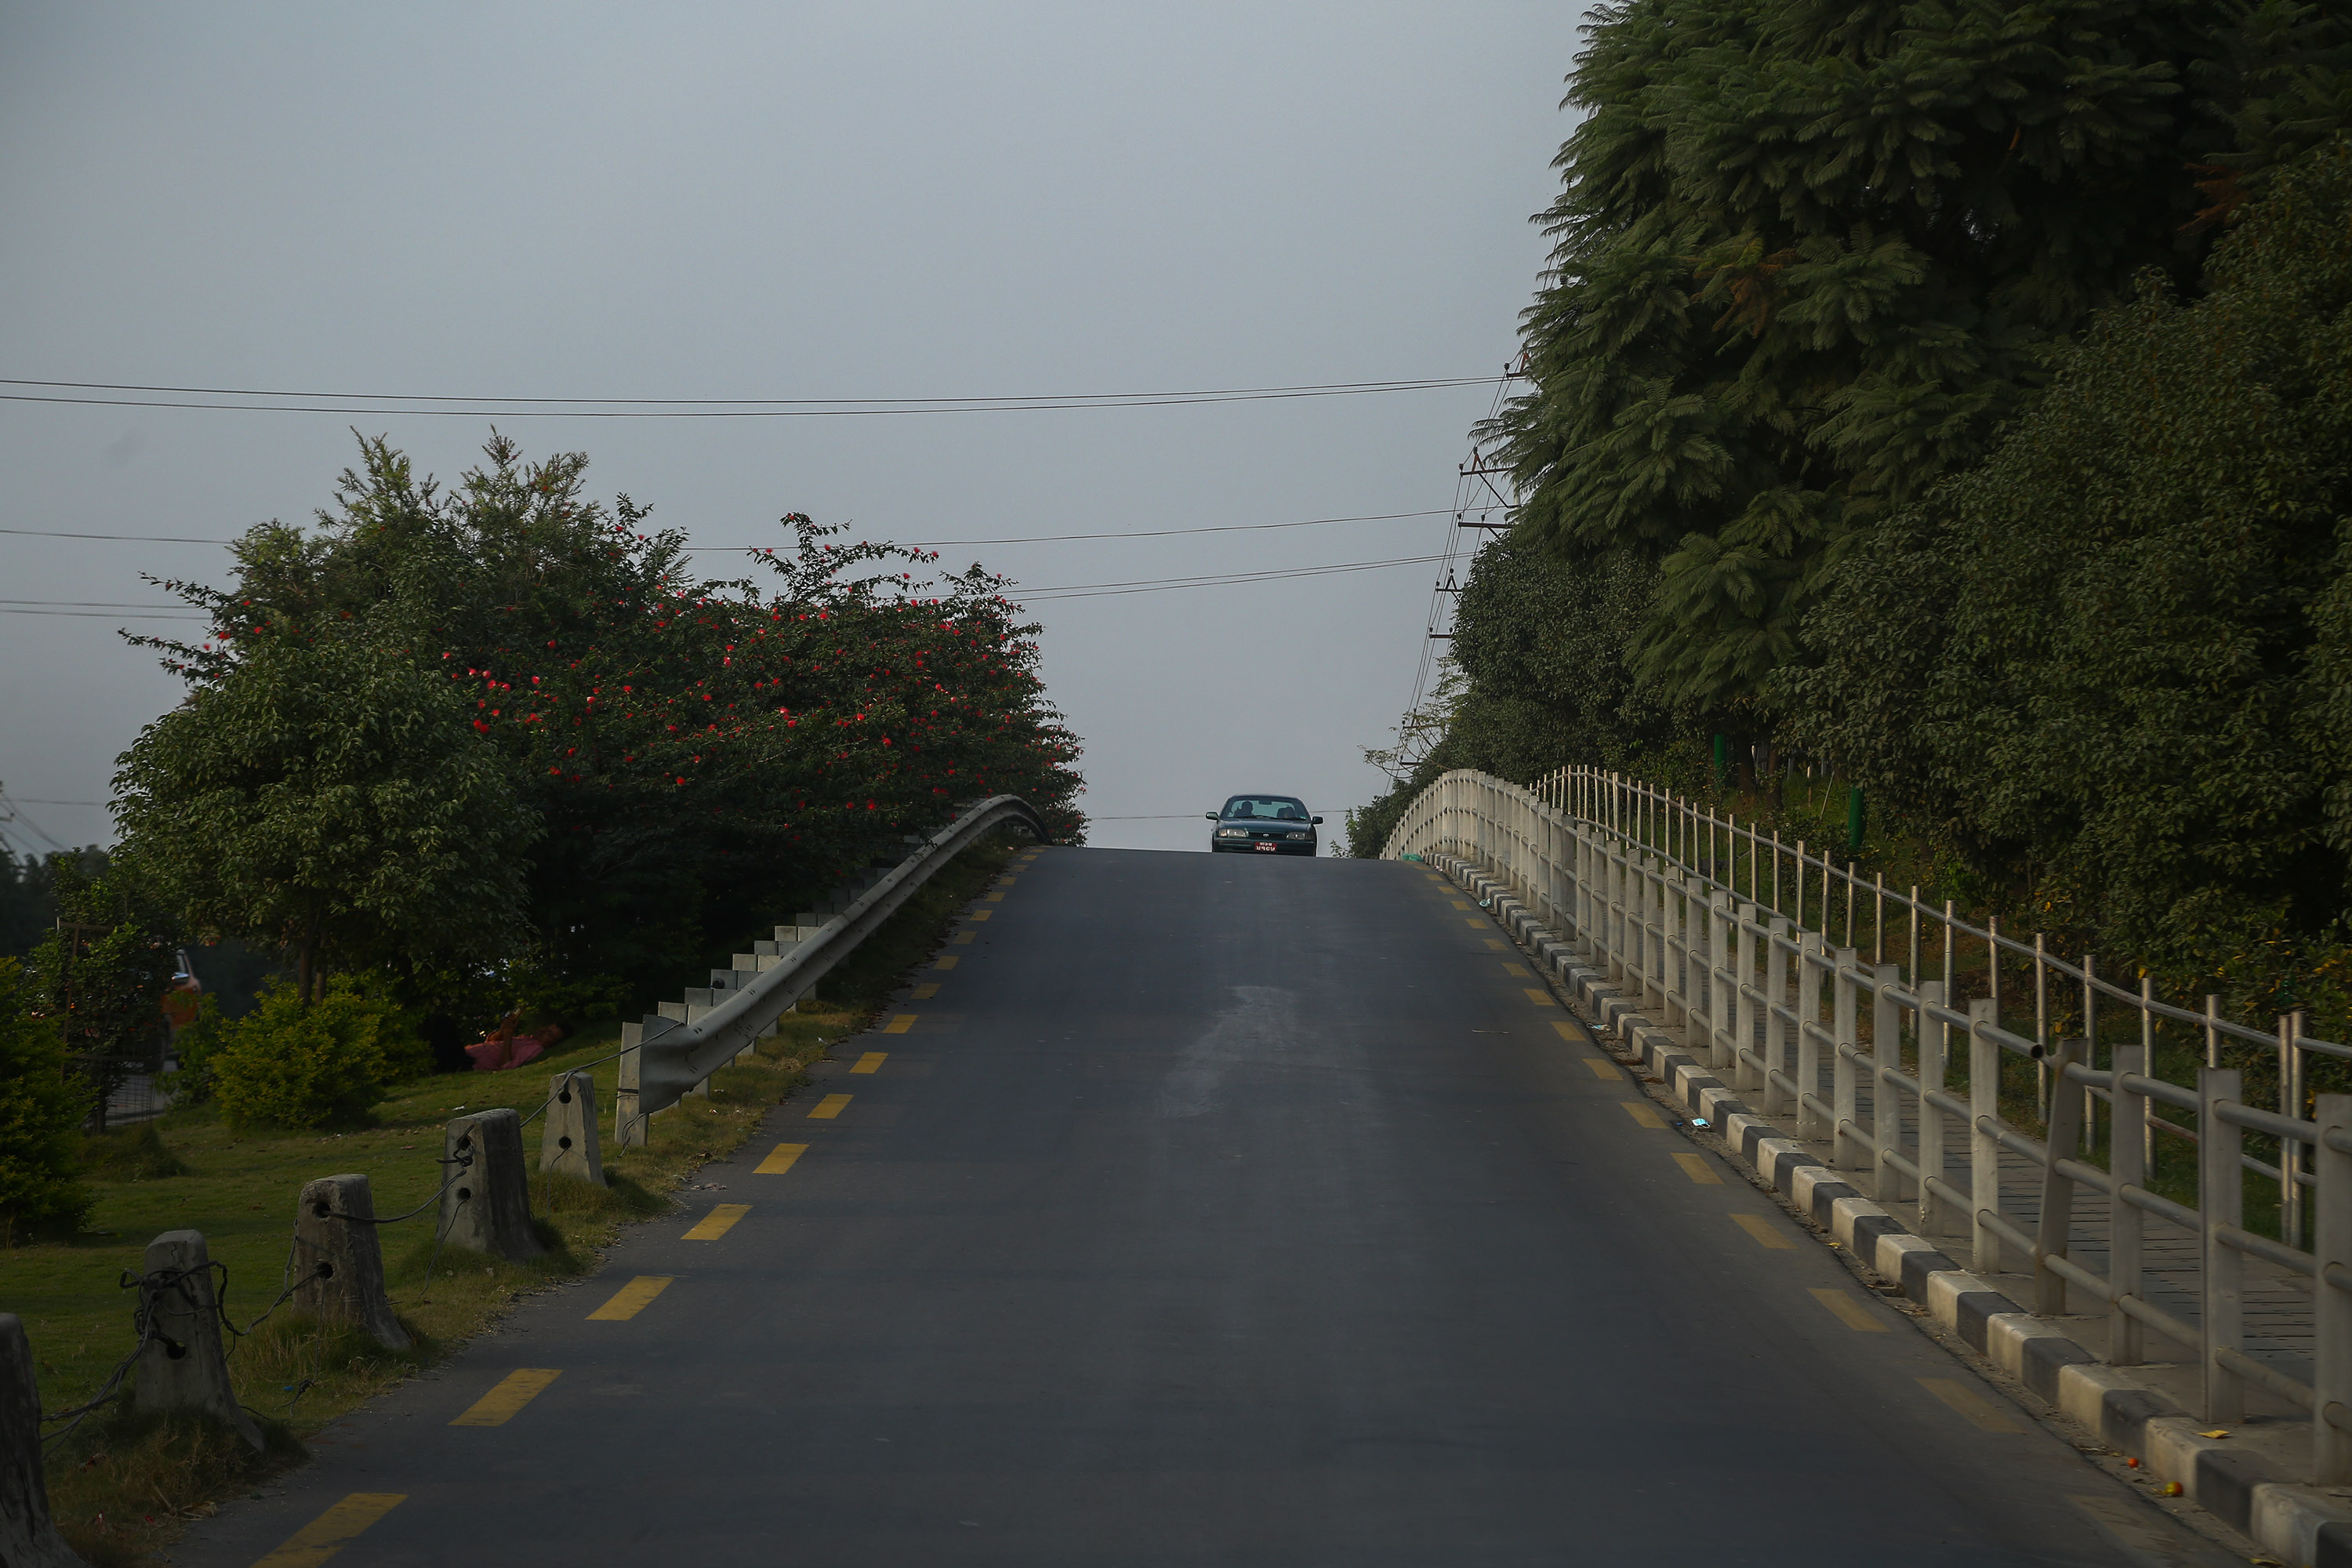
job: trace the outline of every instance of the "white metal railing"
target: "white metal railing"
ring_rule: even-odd
[[[1922,1231],[1965,1223],[1979,1272],[1999,1269],[2006,1247],[2032,1271],[2036,1312],[2063,1314],[2070,1287],[2106,1305],[2110,1363],[2145,1361],[2149,1331],[2200,1357],[2206,1419],[2242,1420],[2248,1383],[2313,1413],[2315,1485],[2352,1485],[2352,1095],[2321,1094],[2304,1116],[2305,1066],[2313,1056],[2352,1059],[2352,1047],[2305,1037],[2294,1015],[2266,1032],[2222,1018],[2216,996],[2197,1012],[2159,1002],[2144,974],[2134,992],[2102,977],[2092,956],[2072,964],[2030,943],[1885,885],[1752,823],[1745,826],[1664,790],[1599,770],[1570,767],[1524,787],[1467,770],[1444,774],[1408,805],[1383,855],[1448,853],[1483,865],[1658,1023],[1677,1029],[1768,1116],[1790,1116],[1878,1202],[1916,1201]],[[2311,1384],[2245,1353],[2244,1259],[2252,1255],[2313,1283],[2315,1377]],[[2191,1324],[2147,1300],[2144,1240],[2150,1218],[2198,1237],[2200,1322]],[[2102,1274],[2068,1255],[2077,1187],[2108,1197],[2108,1268]],[[1998,1173],[2004,1150],[2042,1172],[2041,1203],[2031,1231],[2002,1214]],[[2008,1057],[2033,1063],[2033,1101],[2047,1132],[2039,1140],[2001,1117],[2001,1065]],[[2149,1190],[2162,1139],[2194,1147],[2194,1207]],[[2282,1241],[2246,1228],[2247,1172],[2277,1195]],[[2276,1110],[2244,1103],[2241,1066],[2251,1052],[2280,1079]],[[2163,1079],[2157,1058],[2162,1043],[2200,1045],[2194,1085]],[[2005,1021],[2021,1007],[2002,991],[2006,968],[2031,977],[2032,1032]],[[2107,1118],[2107,1167],[2091,1163],[2102,1106]],[[1966,1089],[1951,1089],[1955,1036],[1965,1047]],[[2273,1163],[2245,1150],[2249,1132],[2279,1151]],[[1966,1189],[1948,1179],[1955,1158],[1966,1168]],[[1890,910],[1902,942],[1887,959]]]

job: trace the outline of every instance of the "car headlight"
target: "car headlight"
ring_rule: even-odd
[[[1307,838],[1310,835],[1306,832],[1294,831],[1287,834],[1287,837],[1293,840],[1302,840]]]
[[[1234,837],[1245,838],[1249,837],[1249,830],[1245,828],[1227,827],[1221,827],[1216,830],[1215,836],[1221,837]]]

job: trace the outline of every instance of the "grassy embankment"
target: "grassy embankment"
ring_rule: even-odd
[[[300,1437],[445,1356],[497,1319],[518,1297],[588,1271],[626,1223],[672,1211],[677,1192],[702,1163],[738,1148],[769,1109],[803,1082],[805,1068],[842,1039],[865,1029],[898,980],[940,942],[945,921],[1002,867],[1012,847],[1000,842],[968,850],[918,893],[759,1047],[759,1059],[715,1073],[709,1093],[652,1118],[647,1145],[621,1151],[609,1144],[619,1024],[587,1029],[545,1058],[508,1073],[437,1076],[406,1086],[376,1109],[373,1126],[327,1134],[230,1129],[209,1106],[173,1111],[154,1123],[90,1140],[89,1184],[98,1200],[85,1234],[0,1253],[0,1308],[22,1316],[36,1356],[44,1408],[65,1409],[90,1399],[133,1343],[132,1297],[117,1280],[139,1269],[145,1244],[163,1230],[196,1228],[228,1271],[226,1308],[232,1321],[248,1326],[282,1291],[297,1193],[306,1181],[340,1172],[367,1173],[379,1215],[400,1215],[430,1202],[440,1182],[441,1125],[455,1113],[509,1105],[529,1115],[543,1104],[553,1072],[584,1068],[597,1084],[608,1187],[531,1173],[533,1215],[548,1256],[521,1265],[444,1247],[434,1263],[434,1209],[381,1231],[394,1310],[418,1347],[403,1354],[279,1310],[237,1342],[228,1362],[240,1403],[270,1423],[273,1453],[257,1460],[212,1429],[140,1424],[101,1408],[56,1447],[47,1463],[53,1510],[67,1538],[97,1568],[141,1563],[218,1500],[299,1458]],[[524,1140],[536,1165],[537,1127]]]

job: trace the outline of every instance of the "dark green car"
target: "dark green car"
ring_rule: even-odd
[[[1240,795],[1230,798],[1220,811],[1204,815],[1217,825],[1213,831],[1210,847],[1213,852],[1264,853],[1316,856],[1318,851],[1318,837],[1315,829],[1324,818],[1310,815],[1297,797],[1265,795]]]

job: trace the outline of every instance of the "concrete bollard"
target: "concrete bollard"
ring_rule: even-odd
[[[347,1173],[306,1183],[298,1198],[293,1268],[303,1279],[291,1299],[291,1305],[325,1323],[359,1329],[388,1350],[407,1350],[412,1342],[397,1322],[388,1299],[380,1240],[374,1220],[369,1177]]]
[[[176,1230],[158,1236],[145,1249],[140,1291],[147,1334],[136,1364],[132,1408],[141,1412],[199,1411],[227,1425],[257,1451],[265,1446],[260,1433],[234,1395],[226,1369],[215,1283],[204,1235],[194,1230]]]
[[[589,1072],[580,1071],[555,1075],[551,1085],[551,1099],[545,1115],[540,1166],[542,1172],[561,1172],[600,1185],[604,1184],[599,1147],[593,1081]]]
[[[454,1118],[445,1131],[445,1160],[470,1159],[470,1164],[445,1166],[440,1236],[447,1242],[515,1261],[543,1253],[530,1226],[528,1179],[524,1163],[519,1112],[508,1107]]]
[[[47,1501],[40,1441],[40,1407],[32,1354],[20,1319],[14,1313],[0,1313],[0,1564],[7,1568],[85,1568],[82,1560],[68,1547],[54,1528]]]

